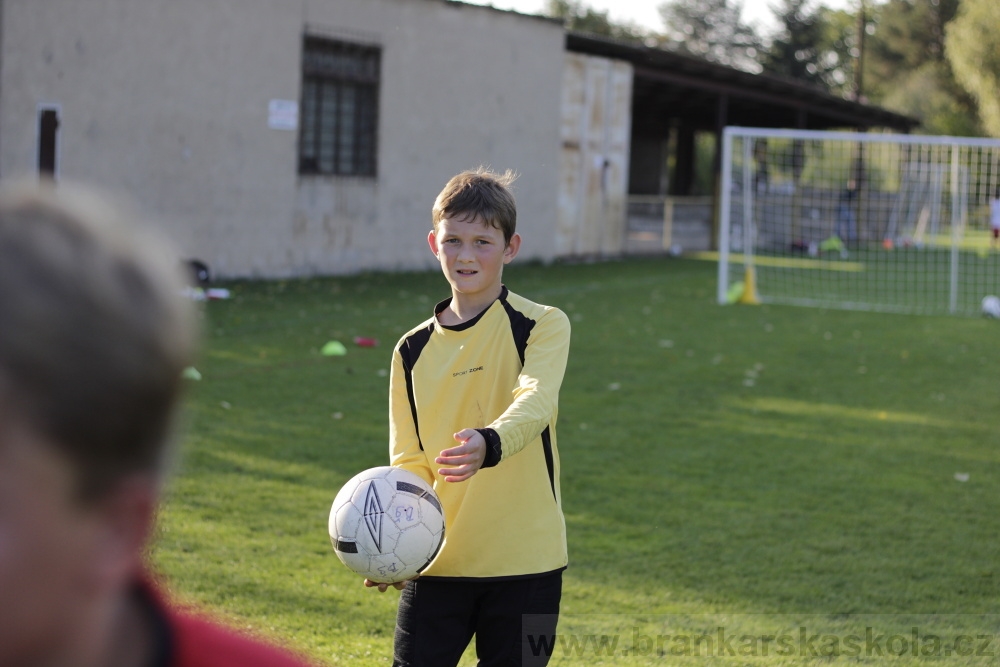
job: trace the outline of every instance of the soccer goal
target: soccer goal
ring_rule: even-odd
[[[978,314],[983,296],[1000,293],[1000,248],[990,231],[990,200],[1000,193],[1000,141],[984,139],[727,127],[723,135],[720,210],[718,302],[731,302],[741,293],[771,303],[929,314]]]

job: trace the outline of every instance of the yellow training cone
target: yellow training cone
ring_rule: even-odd
[[[744,289],[738,303],[749,305],[760,305],[760,300],[756,290],[755,271],[754,266],[750,265],[745,269]]]

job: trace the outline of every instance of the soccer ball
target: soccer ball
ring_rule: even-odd
[[[395,583],[414,578],[434,559],[443,541],[445,528],[442,507],[433,489],[418,475],[398,467],[383,466],[368,469],[351,478],[341,489],[334,500],[329,517],[329,533],[336,555],[350,569],[376,583]]]
[[[1000,297],[991,295],[983,298],[981,304],[981,311],[984,316],[992,318],[1000,318]]]

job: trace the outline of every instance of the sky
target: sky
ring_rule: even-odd
[[[611,21],[634,23],[649,29],[660,31],[663,27],[657,8],[664,0],[584,0],[585,5],[602,12],[607,11]],[[777,4],[774,0],[744,0],[742,17],[747,23],[756,24],[762,27],[769,25],[773,19],[768,5]],[[547,0],[464,0],[473,4],[489,4],[501,9],[509,9],[528,14],[542,14]],[[829,7],[841,9],[855,5],[858,0],[825,0],[821,3]]]

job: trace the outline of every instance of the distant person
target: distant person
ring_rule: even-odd
[[[845,188],[841,193],[837,210],[837,219],[835,235],[845,242],[852,242],[857,240],[857,222],[854,209],[854,204],[857,193],[856,180],[850,179]]]
[[[420,475],[434,486],[446,513],[446,536],[438,556],[419,578],[405,583],[398,610],[393,664],[399,667],[449,667],[456,665],[474,635],[480,666],[547,665],[554,640],[567,555],[565,524],[561,507],[556,429],[559,393],[570,345],[570,322],[561,310],[535,303],[508,290],[502,281],[503,267],[517,256],[522,240],[516,232],[516,204],[509,187],[514,176],[482,170],[458,174],[448,182],[434,203],[428,242],[450,286],[452,296],[437,304],[431,317],[404,335],[394,351],[390,386],[390,462]]]
[[[763,194],[768,191],[769,183],[768,144],[767,139],[762,139],[755,140],[753,149],[756,166],[754,177],[755,189],[758,194]]]
[[[1000,243],[1000,186],[998,186],[995,192],[994,198],[990,202],[990,215],[991,237],[991,248],[996,249]]]
[[[290,667],[303,664],[286,652],[240,636],[213,623],[170,606],[145,567],[144,553],[154,526],[182,370],[190,363],[196,338],[193,315],[180,299],[179,263],[160,240],[92,194],[51,184],[26,183],[0,191],[0,667]]]

